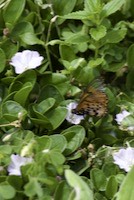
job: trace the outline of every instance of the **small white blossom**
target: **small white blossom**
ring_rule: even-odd
[[[114,162],[116,164],[121,168],[119,169],[123,169],[127,172],[130,171],[130,170],[134,164],[134,148],[130,147],[126,148],[128,149],[121,149],[117,152],[113,154]]]
[[[68,112],[66,118],[67,121],[73,124],[79,124],[81,121],[82,120],[85,118],[81,115],[82,116],[74,114],[73,115],[72,110],[76,108],[77,104],[76,102],[72,102],[67,106]]]
[[[15,67],[15,72],[18,74],[20,74],[29,69],[34,69],[41,65],[41,63],[43,59],[43,57],[39,55],[40,54],[36,51],[24,50],[24,51],[16,53],[11,59],[11,60],[10,64]]]
[[[131,114],[127,111],[125,110],[124,109],[121,113],[117,114],[115,119],[120,126],[124,118],[130,115]]]
[[[51,150],[48,149],[46,149],[41,152],[46,153],[47,153]]]
[[[12,136],[12,134],[7,134],[7,136],[6,134],[2,140],[4,142],[5,142],[9,141]]]
[[[7,170],[9,173],[9,175],[16,175],[20,176],[21,174],[21,166],[23,166],[32,162],[33,160],[30,156],[29,158],[27,157],[22,157],[18,155],[12,154],[11,157],[11,162],[7,169]]]

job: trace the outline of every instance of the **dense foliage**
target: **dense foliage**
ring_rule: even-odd
[[[0,135],[1,139],[0,146],[0,200],[11,199],[15,200],[30,199],[47,200],[51,199],[58,200],[107,200],[111,199],[124,200],[130,200],[134,199],[134,187],[133,185],[134,173],[133,167],[128,173],[114,163],[113,154],[121,148],[134,147],[134,33],[134,0],[15,0],[0,0],[0,8],[0,78]],[[71,102],[78,100],[80,92],[96,77],[103,77],[105,84],[105,92],[108,98],[108,112],[105,116],[100,118],[96,117],[84,116],[79,124],[67,120],[68,106]],[[12,65],[11,60],[16,53],[24,50],[37,51],[44,58],[42,64],[35,69],[24,70],[24,73],[17,73]],[[9,173],[9,166],[14,154],[33,159],[25,165],[21,166],[21,175]],[[127,114],[119,120],[117,114],[127,111]]]

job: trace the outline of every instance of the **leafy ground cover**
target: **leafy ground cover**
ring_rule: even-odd
[[[134,63],[134,24],[133,20],[134,16],[134,0],[128,0],[25,0],[0,0],[0,7],[0,111],[0,200],[8,199],[19,200],[27,199],[32,200],[90,200],[134,200],[134,186],[133,182],[134,176]],[[108,103],[104,100],[102,104],[87,114],[77,115],[76,110],[82,91],[84,91],[84,99],[81,103],[84,110],[91,109],[91,106],[96,106],[96,99],[100,102],[100,92],[106,95]],[[93,85],[91,91],[90,82],[103,78],[104,83],[97,87]],[[106,114],[95,114],[102,112],[105,106]],[[97,98],[93,99],[93,91]],[[90,105],[87,109],[87,104],[90,100]],[[87,94],[88,100],[84,100]],[[89,89],[84,90],[88,86]]]

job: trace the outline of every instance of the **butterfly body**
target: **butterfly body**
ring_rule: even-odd
[[[100,85],[96,88],[91,85],[90,85],[85,89],[80,98],[80,100],[76,108],[72,110],[72,113],[79,115],[83,115],[86,114],[92,116],[102,117],[106,115],[107,111],[107,106],[108,100],[107,96],[103,90],[102,82],[97,80],[97,83]]]

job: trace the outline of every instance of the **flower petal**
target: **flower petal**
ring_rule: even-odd
[[[67,121],[73,124],[79,124],[81,121],[82,120],[84,119],[84,116],[80,116],[72,113],[72,109],[76,108],[77,104],[76,102],[72,102],[67,106],[68,112],[66,118]]]
[[[20,157],[22,156],[12,154],[11,157],[11,162],[7,169],[7,170],[9,173],[9,175],[21,175],[21,166],[25,165],[32,162],[33,160],[30,156],[29,158],[25,157]]]
[[[40,54],[36,51],[24,50],[24,51],[16,53],[11,59],[11,60],[10,64],[15,67],[15,72],[18,74],[20,74],[29,69],[33,69],[41,65],[41,63],[43,59],[43,57],[39,55]]]
[[[125,117],[129,116],[131,114],[127,111],[125,110],[124,109],[121,113],[117,114],[115,119],[120,126],[121,124],[121,123]]]
[[[122,169],[123,169],[127,172],[129,171],[134,164],[134,148],[129,147],[126,149],[121,149],[117,152],[113,154],[114,162],[116,164]]]

